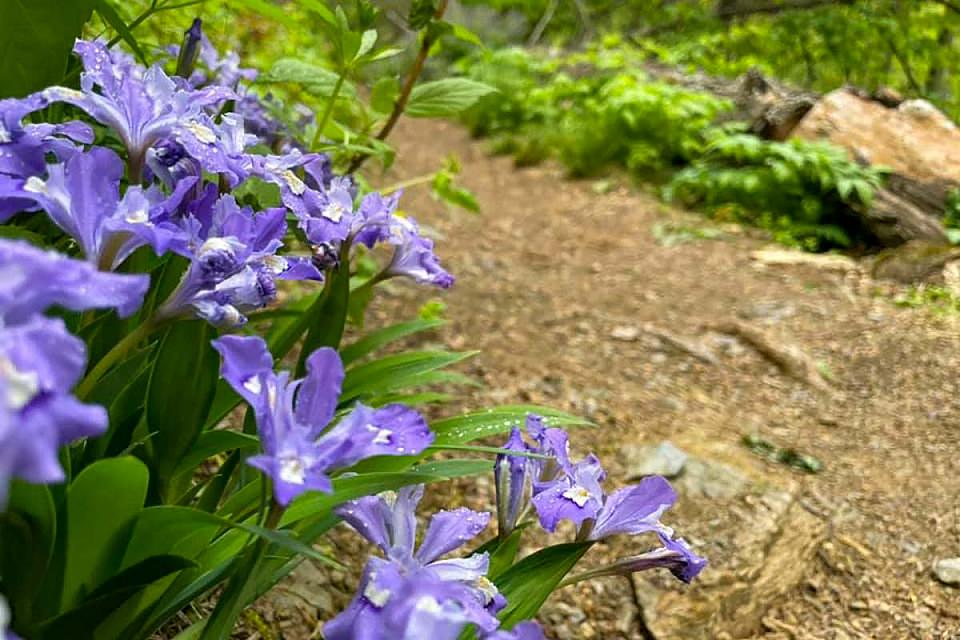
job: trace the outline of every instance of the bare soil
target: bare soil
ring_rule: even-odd
[[[516,169],[509,158],[494,157],[456,125],[439,122],[406,122],[396,132],[399,166],[372,182],[385,185],[432,171],[441,157],[454,153],[463,165],[462,182],[479,197],[482,214],[447,211],[422,188],[408,191],[402,207],[434,232],[444,265],[459,278],[449,293],[390,283],[370,311],[369,326],[398,321],[435,296],[446,303],[449,325],[429,339],[450,348],[482,350],[463,370],[484,385],[459,392],[463,403],[438,409],[438,415],[495,404],[533,402],[587,415],[597,426],[576,431],[572,448],[582,454],[595,450],[609,470],[609,486],[624,485],[629,446],[669,440],[695,456],[721,455],[745,474],[789,486],[798,503],[823,522],[826,533],[798,583],[768,606],[747,636],[732,636],[720,626],[694,629],[682,637],[846,640],[857,638],[960,639],[960,589],[939,583],[930,572],[935,559],[960,556],[960,400],[958,396],[959,320],[892,304],[896,286],[873,281],[861,274],[806,266],[759,266],[749,254],[770,244],[756,232],[726,228],[674,244],[663,229],[702,229],[711,226],[702,216],[668,208],[654,197],[624,186],[602,191],[595,183],[569,181],[554,167]],[[556,593],[540,616],[553,638],[648,639],[630,580],[606,579]],[[362,562],[364,546],[352,532],[337,531],[331,542],[338,558],[352,558],[357,572],[347,576],[313,568],[286,583],[278,593],[294,594],[300,617],[267,609],[265,616],[287,638],[320,638],[318,622],[348,601]],[[711,560],[702,580],[734,572],[734,534],[754,527],[744,497],[684,495],[668,520]],[[821,388],[786,372],[748,343],[717,330],[731,321],[749,324],[778,344],[796,346],[825,382]],[[810,474],[754,454],[740,442],[746,434],[816,457],[824,468]],[[435,505],[467,504],[492,510],[491,482],[457,484],[431,499]],[[647,324],[715,353],[715,365],[650,336]],[[648,548],[646,541],[616,541],[592,552],[592,562]],[[662,589],[687,589],[666,574],[643,578]]]

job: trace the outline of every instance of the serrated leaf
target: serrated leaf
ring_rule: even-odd
[[[455,115],[469,108],[484,96],[497,91],[494,87],[487,84],[466,78],[448,78],[424,83],[415,86],[411,93],[410,98],[405,110],[405,114],[414,117],[439,117]]]
[[[332,96],[339,77],[337,73],[320,66],[301,60],[293,58],[284,58],[275,62],[269,70],[257,78],[257,83],[290,83],[302,85],[312,95],[323,97],[328,97]],[[340,91],[340,96],[356,97],[356,90],[350,81],[344,81]]]

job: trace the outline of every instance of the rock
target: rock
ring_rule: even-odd
[[[905,284],[923,283],[949,285],[954,278],[955,263],[960,259],[960,248],[917,241],[913,241],[881,252],[874,258],[870,267],[870,272],[873,278],[896,281]]]
[[[658,585],[655,576],[642,573],[633,576],[635,593],[651,636],[660,640],[697,640],[703,638],[752,638],[762,629],[764,617],[771,606],[779,602],[801,584],[815,561],[817,549],[824,540],[826,528],[824,522],[804,509],[799,501],[799,486],[794,483],[778,486],[779,478],[769,476],[765,479],[755,479],[748,482],[749,496],[760,494],[758,499],[738,501],[738,517],[713,534],[716,540],[722,540],[725,552],[714,555],[704,573],[688,589],[666,589]],[[689,460],[685,477],[695,460]]]
[[[632,326],[617,326],[610,333],[610,337],[619,341],[629,342],[637,340],[640,334],[640,330],[636,327]]]
[[[628,478],[632,480],[651,475],[661,475],[668,478],[673,478],[680,474],[689,458],[687,454],[667,440],[655,446],[630,446],[626,447],[623,454]]]
[[[914,100],[906,101],[897,109],[889,109],[878,103],[861,97],[846,89],[839,89],[824,96],[800,122],[793,132],[793,136],[813,140],[827,140],[850,151],[859,150],[871,164],[889,167],[896,173],[926,182],[941,179],[955,180],[960,173],[960,131],[953,122],[929,103]]]
[[[955,586],[960,586],[960,557],[954,558],[942,559],[935,562],[933,566],[933,572],[937,579],[945,584]]]
[[[750,252],[751,259],[765,266],[785,266],[804,265],[827,271],[834,271],[843,273],[850,272],[855,272],[859,270],[857,262],[850,257],[831,254],[815,254],[785,249],[769,248]]]
[[[951,189],[960,186],[960,129],[946,116],[924,100],[909,100],[892,109],[848,89],[839,89],[825,96],[805,115],[793,132],[793,136],[810,140],[826,140],[847,150],[852,158],[877,166],[889,167],[892,171],[885,187],[879,190],[870,209],[859,212],[865,225],[884,245],[891,246],[917,239],[945,244],[946,236],[940,221],[944,212],[947,195]]]
[[[767,324],[775,324],[796,314],[796,307],[791,303],[784,301],[761,301],[750,305],[746,308],[739,311],[738,315],[743,318],[749,320],[759,320]]]
[[[690,459],[685,462],[682,475],[676,480],[675,484],[680,492],[686,495],[697,495],[712,498],[728,499],[741,494],[749,484],[748,478],[733,467],[721,463],[698,459]]]

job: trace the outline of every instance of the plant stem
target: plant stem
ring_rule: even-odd
[[[389,135],[399,120],[405,109],[413,89],[423,69],[434,41],[427,30],[424,34],[420,49],[414,62],[406,78],[389,117],[387,121],[376,137],[377,140],[385,140]],[[347,171],[349,175],[358,170],[369,156],[369,154],[358,154],[352,161]],[[447,8],[448,0],[440,0],[434,15],[434,20],[441,20]]]
[[[75,389],[75,395],[82,400],[89,395],[98,381],[133,348],[164,324],[151,319],[142,323],[111,348],[96,364]]]
[[[341,72],[334,87],[324,112],[318,124],[317,129],[313,137],[310,148],[314,149],[318,146],[322,134],[330,120],[332,113],[345,79],[345,73]]]
[[[378,190],[381,195],[387,195],[401,189],[405,189],[409,187],[413,187],[432,182],[436,178],[436,173],[433,173],[398,182]]]

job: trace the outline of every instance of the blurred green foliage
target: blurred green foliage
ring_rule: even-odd
[[[530,164],[552,157],[564,164],[573,176],[590,176],[618,166],[643,179],[662,183],[665,199],[703,208],[719,219],[749,223],[769,230],[777,241],[813,251],[852,246],[865,239],[851,208],[868,206],[883,177],[882,169],[862,167],[849,159],[844,151],[826,144],[803,141],[773,142],[750,135],[740,123],[718,124],[718,120],[729,116],[731,104],[712,95],[649,79],[635,63],[644,56],[637,48],[609,37],[604,43],[577,54],[547,56],[517,48],[480,51],[459,63],[463,73],[497,87],[500,92],[483,98],[462,117],[474,135],[492,136],[495,151],[514,154],[519,165]]]

